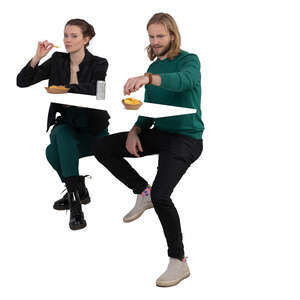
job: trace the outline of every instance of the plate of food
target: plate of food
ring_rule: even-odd
[[[66,88],[66,87],[62,85],[56,86],[57,85],[52,85],[48,87],[45,87],[45,89],[46,89],[48,93],[56,94],[60,94],[67,93],[70,89],[71,88]]]
[[[123,99],[122,102],[126,109],[131,110],[135,110],[139,109],[142,104],[142,102],[137,99],[133,98],[125,98],[127,99]]]

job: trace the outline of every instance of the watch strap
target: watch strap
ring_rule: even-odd
[[[143,75],[147,76],[149,79],[149,80],[148,84],[152,84],[152,73],[148,72]]]

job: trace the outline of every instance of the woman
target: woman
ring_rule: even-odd
[[[85,176],[79,176],[78,166],[79,158],[92,155],[91,146],[95,140],[108,135],[109,114],[105,111],[51,103],[48,114],[47,131],[51,125],[54,125],[50,135],[50,144],[46,150],[46,155],[49,162],[57,172],[61,180],[66,184],[67,192],[62,198],[54,203],[54,209],[61,210],[70,209],[70,220],[69,225],[72,230],[84,228],[86,224],[81,206],[90,202],[89,194],[84,181]],[[69,92],[83,94],[96,95],[96,81],[105,79],[108,63],[106,59],[92,55],[86,48],[95,34],[93,26],[81,19],[72,19],[66,23],[64,31],[64,43],[67,53],[55,52],[52,57],[39,66],[39,61],[48,54],[54,45],[46,40],[38,43],[36,54],[17,76],[17,86],[22,87],[27,87],[43,80],[49,79],[48,85],[63,85],[70,88]],[[61,115],[56,117],[57,112]]]

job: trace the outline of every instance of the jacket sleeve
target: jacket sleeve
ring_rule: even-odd
[[[27,64],[20,72],[17,76],[17,86],[20,87],[27,87],[37,83],[43,80],[49,79],[51,68],[52,57],[51,57],[42,64],[33,68],[30,66],[31,59]]]
[[[103,61],[98,61],[94,63],[93,68],[93,73],[92,80],[88,82],[81,82],[77,84],[70,84],[65,86],[70,87],[69,93],[75,93],[91,95],[96,95],[96,86],[97,80],[105,80],[106,74],[108,67],[108,62],[105,60],[101,60]]]
[[[154,123],[154,119],[149,117],[139,116],[135,124],[133,125],[139,127],[143,130],[149,129]],[[146,89],[145,91],[145,97],[144,95],[145,102],[151,102],[148,96],[147,91]]]
[[[182,92],[194,88],[198,84],[200,84],[201,75],[200,72],[200,62],[196,54],[189,54],[183,58],[178,62],[179,72],[169,73],[164,73],[160,74],[162,81],[160,87],[170,91],[177,92]]]

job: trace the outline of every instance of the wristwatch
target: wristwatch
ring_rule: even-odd
[[[149,78],[149,81],[147,85],[150,85],[152,82],[152,73],[148,72],[143,75],[146,76]]]

